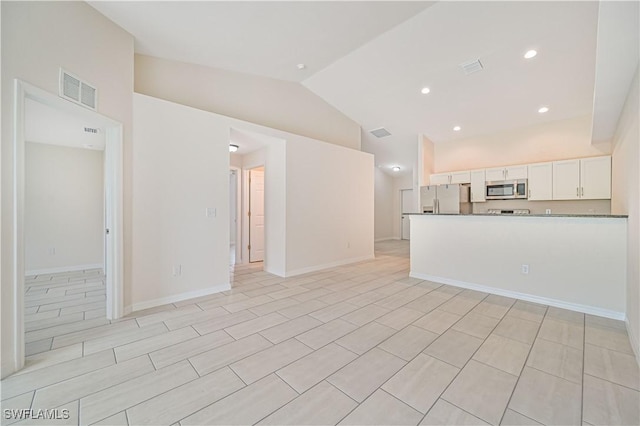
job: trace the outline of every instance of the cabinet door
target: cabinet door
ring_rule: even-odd
[[[511,166],[505,168],[506,172],[505,171],[506,179],[508,180],[523,179],[527,179],[528,175],[528,170],[527,165],[523,165],[519,166]]]
[[[468,171],[460,171],[458,172],[451,172],[451,178],[450,183],[455,184],[466,184],[471,182],[470,172]]]
[[[503,167],[499,167],[501,168],[496,168],[486,169],[485,172],[486,177],[486,181],[490,182],[493,181],[498,181],[505,180],[505,168]]]
[[[603,157],[586,158],[580,160],[581,166],[580,180],[581,194],[582,199],[611,199],[611,156],[605,156]]]
[[[471,183],[470,187],[471,193],[471,202],[486,202],[485,193],[486,182],[485,175],[485,170],[476,170],[470,172]]]
[[[553,163],[549,162],[545,163],[532,164],[528,166],[528,200],[553,200],[553,187],[552,183],[553,169]]]
[[[580,160],[553,161],[553,200],[572,200],[580,198]]]
[[[432,174],[430,177],[430,184],[432,185],[445,184],[449,184],[450,182],[449,183],[450,174],[448,173],[444,173],[442,174]]]

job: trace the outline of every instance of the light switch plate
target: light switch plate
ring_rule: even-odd
[[[216,217],[217,215],[217,209],[212,207],[208,207],[207,209],[206,207],[206,217]]]

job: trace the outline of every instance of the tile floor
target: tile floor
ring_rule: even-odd
[[[31,349],[26,368],[1,382],[2,409],[68,409],[69,419],[43,423],[132,425],[143,424],[383,424],[387,425],[448,424],[547,424],[584,425],[639,424],[639,372],[623,323],[611,320],[408,278],[408,243],[395,241],[377,244],[375,260],[285,279],[263,272],[260,265],[240,266],[234,270],[232,291],[155,308],[112,323],[102,320],[92,298],[97,297],[99,277],[76,283],[73,277],[55,276],[48,280],[30,279],[27,288]],[[3,416],[2,424],[14,423]]]

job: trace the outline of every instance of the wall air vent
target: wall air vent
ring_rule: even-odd
[[[459,66],[464,72],[467,75],[483,70],[483,66],[478,58],[475,60],[469,61],[459,64]]]
[[[64,98],[78,104],[93,110],[97,110],[97,89],[88,83],[82,80],[76,76],[60,68],[60,78],[59,95]]]
[[[370,133],[377,137],[377,138],[381,138],[386,137],[391,135],[391,134],[388,130],[383,127],[375,129],[371,130],[370,129]]]

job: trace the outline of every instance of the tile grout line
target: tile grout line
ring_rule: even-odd
[[[515,384],[510,395],[502,415],[499,423],[502,423],[505,414],[507,409],[509,409],[509,405],[518,386],[522,373],[527,366],[528,361],[532,351],[541,329],[542,329],[543,323],[548,313],[548,306],[545,306],[545,313],[540,323],[538,329],[537,327],[536,335],[533,339],[526,358],[518,376]]]

